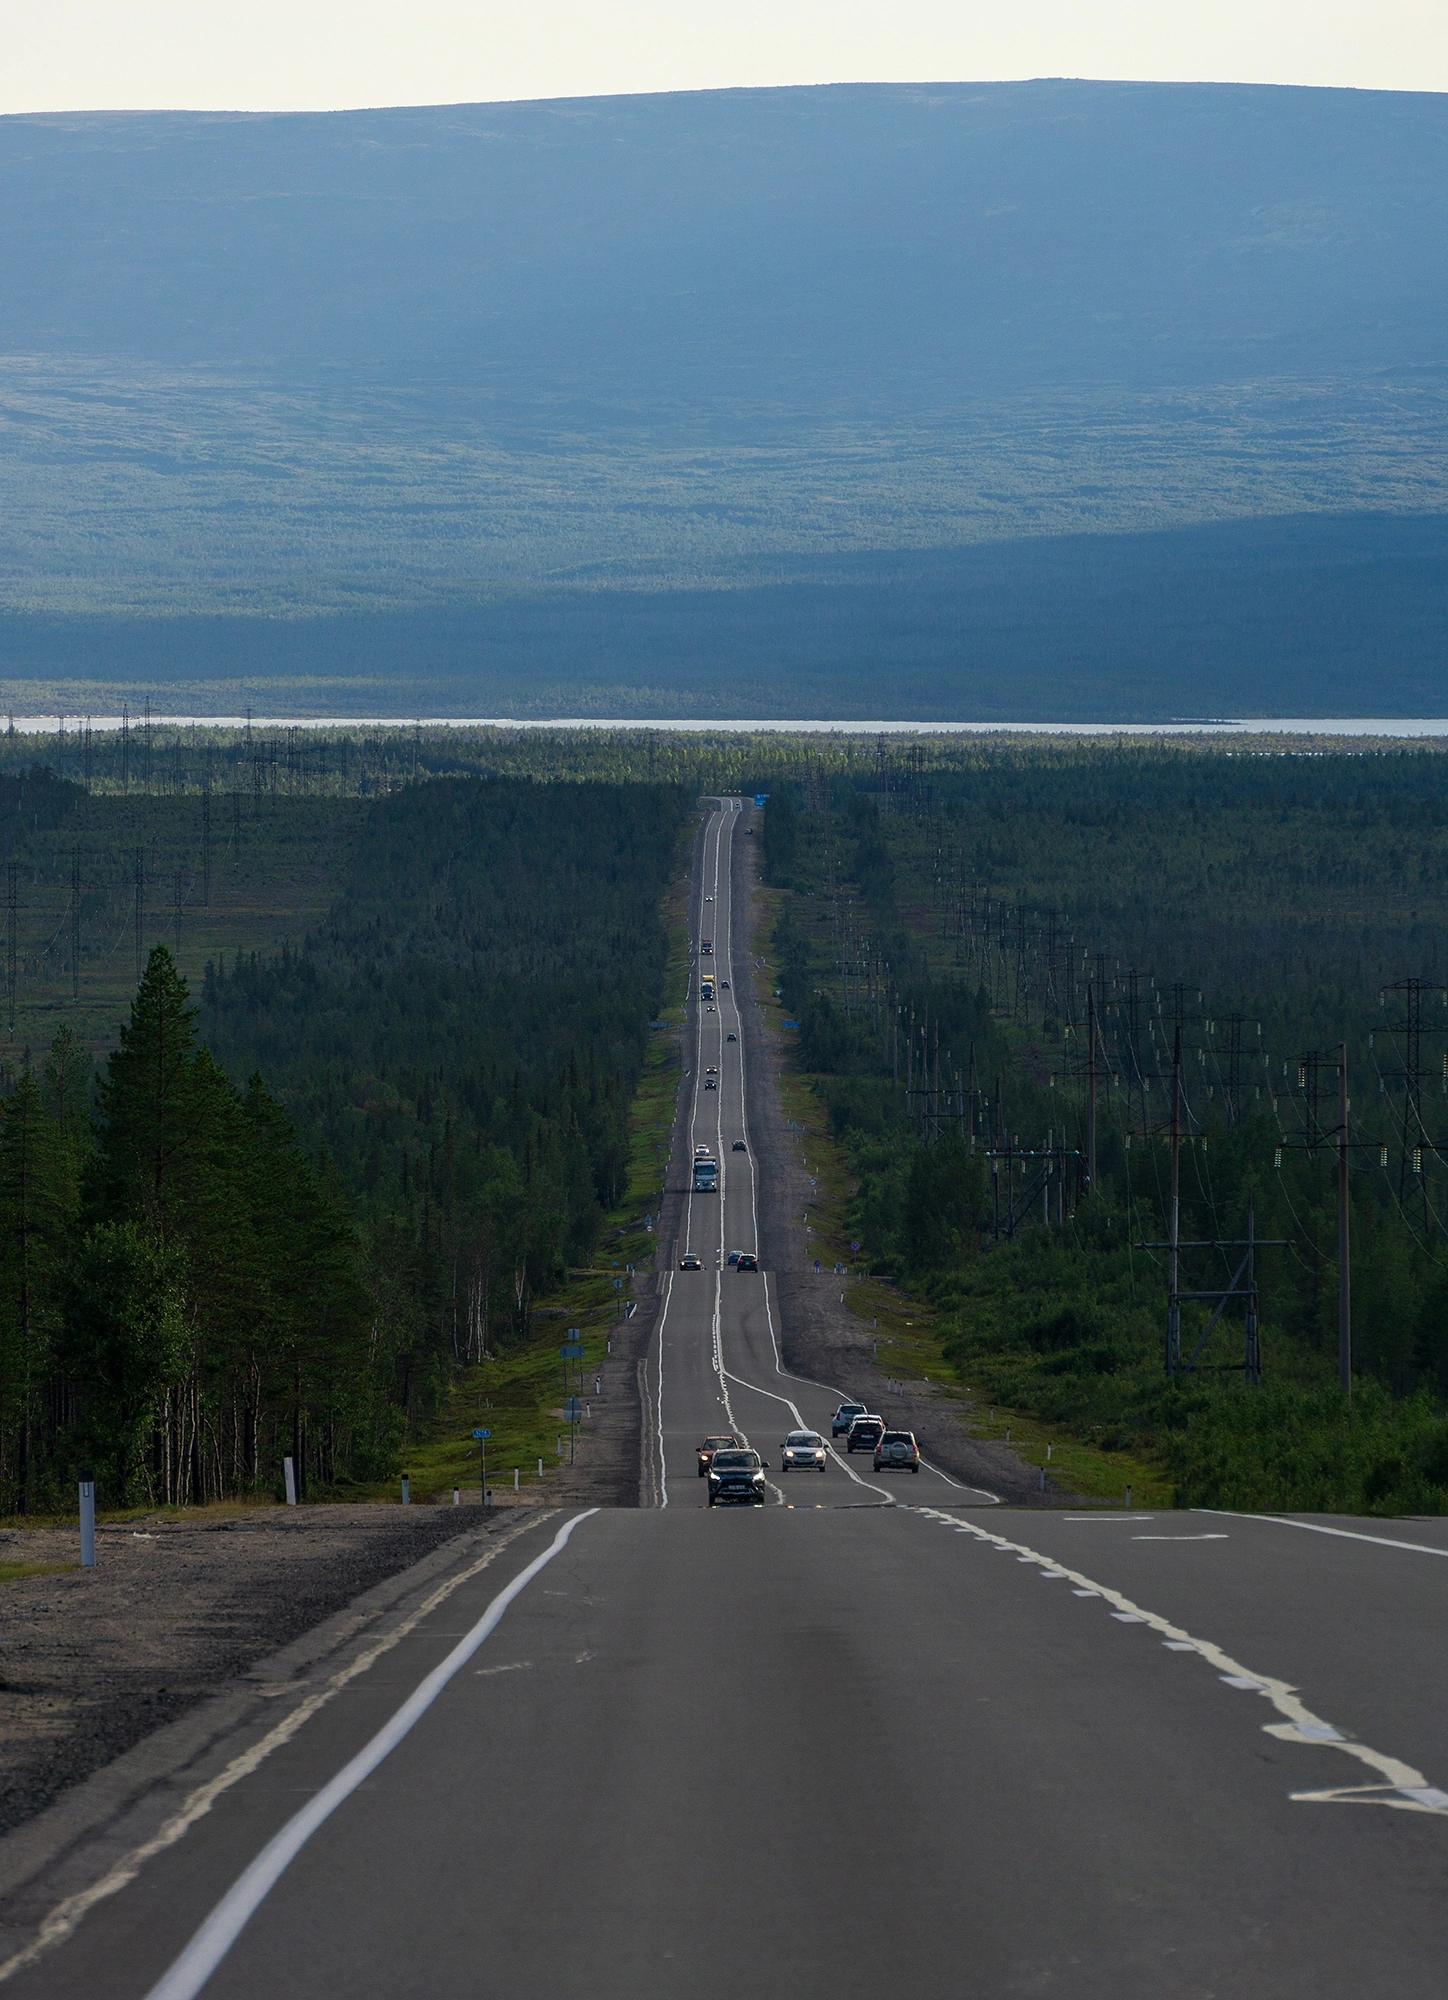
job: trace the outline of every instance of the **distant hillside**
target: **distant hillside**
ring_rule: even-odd
[[[1045,82],[994,86],[855,86],[319,115],[105,114],[0,119],[0,607],[0,674],[65,683],[324,677],[374,688],[372,705],[407,709],[412,681],[450,683],[449,705],[475,708],[512,673],[568,688],[677,688],[715,712],[721,633],[743,629],[778,700],[773,658],[825,691],[863,673],[873,712],[977,712],[983,660],[1013,673],[1025,655],[1061,712],[1124,698],[1159,689],[1167,712],[1200,705],[1191,660],[1300,713],[1303,632],[1244,582],[1242,538],[1199,529],[1277,518],[1298,562],[1331,575],[1325,681],[1373,674],[1371,708],[1418,707],[1448,656],[1438,596],[1397,593],[1390,576],[1423,561],[1424,520],[1448,509],[1448,98],[1416,94]],[[1120,638],[1121,593],[1060,587],[1071,568],[1114,576],[1153,610]],[[917,658],[890,595],[914,575],[926,638]],[[1032,556],[1032,541],[1102,537],[1101,552]],[[1049,606],[1003,615],[1045,562]]]

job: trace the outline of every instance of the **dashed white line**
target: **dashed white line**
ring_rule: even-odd
[[[929,1521],[950,1520],[987,1546],[1062,1572],[1077,1586],[1073,1595],[1099,1597],[1113,1608],[1110,1616],[1124,1623],[1143,1624],[1158,1633],[1176,1651],[1194,1651],[1216,1670],[1220,1679],[1232,1688],[1258,1693],[1270,1701],[1282,1720],[1262,1725],[1265,1731],[1279,1740],[1335,1749],[1378,1773],[1378,1783],[1289,1793],[1294,1802],[1371,1803],[1448,1818],[1448,1792],[1432,1787],[1421,1773],[1401,1760],[1351,1739],[1305,1707],[1294,1687],[1274,1676],[1254,1674],[1209,1640],[1199,1638],[1133,1602],[1122,1593],[1061,1565],[1056,1559],[994,1533],[974,1521],[962,1521],[929,1507],[912,1509]]]

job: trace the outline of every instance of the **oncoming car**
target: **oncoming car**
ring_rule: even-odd
[[[890,1470],[908,1470],[918,1475],[920,1467],[920,1454],[912,1432],[899,1430],[884,1430],[874,1450],[873,1467],[875,1471]]]
[[[690,1253],[680,1257],[679,1267],[681,1271],[693,1271],[702,1269],[701,1260],[697,1255]]]
[[[739,1440],[732,1433],[707,1437],[697,1449],[698,1465],[698,1476],[702,1477],[706,1476],[715,1453],[722,1449],[732,1449],[739,1448]]]
[[[827,1469],[827,1452],[824,1442],[818,1434],[808,1431],[794,1431],[787,1436],[782,1451],[781,1472],[803,1469],[816,1469],[822,1472]]]
[[[753,1449],[717,1449],[714,1453],[708,1470],[708,1502],[710,1506],[741,1501],[762,1504],[766,1495],[765,1463]]]

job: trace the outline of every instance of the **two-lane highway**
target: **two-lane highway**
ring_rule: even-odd
[[[740,1009],[746,930],[733,890],[742,808],[723,801],[702,828],[694,933],[713,940],[714,1012],[700,995],[697,960],[681,1184],[697,1143],[716,1149],[721,1192],[686,1196],[672,1259],[697,1253],[700,1271],[673,1270],[649,1367],[658,1506],[550,1516],[527,1529],[295,1726],[250,1745],[223,1786],[186,1800],[147,1853],[110,1856],[106,1895],[54,1919],[54,1945],[12,1974],[24,1996],[251,2000],[280,1991],[334,2000],[473,2000],[493,1994],[660,2000],[764,1988],[812,1994],[1069,1995],[1075,2000],[1440,1996],[1444,1983],[1448,1736],[1440,1690],[1448,1585],[1448,1532],[1441,1523],[1290,1522],[1200,1514],[1013,1512],[932,1474],[877,1476],[855,1463],[780,1479],[777,1444],[797,1418],[825,1430],[833,1396],[782,1371],[770,1273],[740,1274],[723,1259],[760,1243],[761,1187],[747,1120],[770,1081],[750,1071],[756,1039]],[[742,1430],[774,1466],[771,1505],[708,1510],[694,1466],[700,1437]]]

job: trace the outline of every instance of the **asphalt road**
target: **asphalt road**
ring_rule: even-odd
[[[720,1267],[720,1249],[754,1249],[760,1220],[752,1155],[731,1152],[769,1078],[751,1077],[734,997],[730,853],[741,815],[729,807],[706,826],[695,910],[728,990],[697,1020],[689,1137],[721,1146],[722,1193],[686,1200],[678,1245],[701,1256],[700,1273],[675,1272],[650,1368],[656,1507],[552,1517],[531,1527],[105,1898],[10,1990],[49,1999],[295,1995],[371,2000],[557,1995],[573,2000],[738,1993],[1138,1996],[1441,1996],[1448,1902],[1448,1717],[1442,1697],[1448,1525],[1007,1510],[933,1472],[883,1476],[836,1458],[824,1474],[778,1475],[780,1438],[797,1418],[823,1427],[834,1398],[781,1372],[770,1279]],[[706,1509],[693,1447],[719,1428],[741,1429],[775,1467],[764,1508]]]

